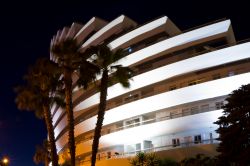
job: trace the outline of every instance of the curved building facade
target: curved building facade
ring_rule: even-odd
[[[181,149],[187,147],[199,147],[207,145],[216,145],[218,134],[214,131],[218,128],[214,123],[222,114],[221,108],[227,95],[244,84],[250,83],[250,41],[236,42],[230,20],[220,20],[188,30],[182,32],[168,17],[164,16],[139,26],[134,20],[122,15],[110,22],[94,17],[84,25],[75,23],[58,31],[51,41],[51,46],[67,38],[75,38],[81,46],[80,51],[85,51],[88,47],[97,45],[105,41],[112,51],[122,47],[127,56],[119,61],[118,64],[131,67],[135,72],[130,89],[124,89],[118,83],[108,87],[107,106],[97,160],[129,157],[140,151],[151,152],[164,152]],[[87,90],[75,87],[73,94],[77,164],[82,165],[87,165],[91,155],[91,148],[98,108],[99,94],[95,87],[91,87]],[[66,115],[65,110],[56,106],[51,109],[58,153],[62,163],[68,156],[67,143],[68,139]],[[73,79],[77,80],[77,73]]]

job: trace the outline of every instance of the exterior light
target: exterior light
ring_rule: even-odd
[[[2,161],[4,164],[8,164],[9,163],[9,159],[5,157],[2,159]]]
[[[132,48],[130,47],[129,46],[128,52],[131,53],[132,52]]]

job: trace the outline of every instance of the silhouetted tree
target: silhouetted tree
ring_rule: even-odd
[[[87,87],[88,83],[95,79],[95,74],[100,70],[96,66],[88,62],[87,59],[89,58],[87,54],[84,54],[79,51],[80,46],[75,39],[68,38],[66,39],[61,41],[52,47],[51,52],[56,60],[55,60],[61,70],[61,75],[63,76],[62,80],[65,88],[65,97],[66,109],[68,125],[68,142],[71,159],[71,166],[75,166],[75,149],[74,126],[74,119],[72,99],[73,83],[73,73],[77,73],[78,77],[77,80],[75,80],[78,85],[78,86],[82,86],[85,88]]]
[[[37,165],[41,163],[44,163],[45,166],[49,166],[49,162],[51,161],[50,155],[51,156],[50,154],[48,142],[47,140],[44,140],[43,145],[38,145],[36,146],[36,150],[34,156],[33,155],[33,160]]]
[[[176,161],[170,158],[164,158],[160,160],[160,165],[158,166],[179,166],[180,164]]]
[[[74,71],[78,69],[79,65],[80,59],[78,52],[79,47],[77,44],[76,40],[71,39],[67,39],[60,42],[53,46],[51,51],[57,62],[59,66],[62,70],[62,74],[65,88],[65,97],[66,109],[68,125],[68,143],[71,159],[71,166],[75,166],[75,148],[74,129],[74,117],[73,113],[72,96],[72,89],[73,91],[72,84],[72,79]]]
[[[216,166],[216,159],[214,158],[209,157],[204,155],[205,154],[198,154],[194,157],[187,158],[183,159],[180,163],[180,166]]]
[[[219,125],[217,131],[220,135],[218,139],[221,141],[217,150],[221,154],[217,157],[220,165],[228,165],[232,164],[241,166],[245,166],[250,165],[250,156],[249,158],[250,150],[250,84],[241,87],[237,90],[233,91],[226,100],[227,102],[223,107],[223,114],[215,124]]]
[[[52,163],[53,166],[58,166],[58,159],[55,141],[54,131],[52,121],[51,109],[53,104],[57,103],[58,105],[63,106],[64,102],[63,101],[63,97],[58,89],[60,83],[59,81],[60,73],[58,70],[57,65],[53,62],[45,58],[41,58],[43,59],[39,59],[33,67],[29,68],[28,74],[24,77],[27,83],[25,86],[20,86],[15,89],[17,93],[16,102],[17,106],[20,110],[35,111],[36,116],[39,118],[44,118],[48,134],[49,145]]]

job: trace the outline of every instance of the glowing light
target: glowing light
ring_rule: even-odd
[[[6,157],[4,157],[2,161],[4,164],[8,164],[9,163],[9,159]]]

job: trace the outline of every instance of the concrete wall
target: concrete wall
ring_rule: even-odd
[[[216,150],[218,144],[206,144],[204,145],[200,145],[182,148],[178,148],[170,150],[165,150],[157,152],[156,151],[156,155],[160,158],[168,158],[173,159],[177,161],[180,161],[184,159],[185,158],[191,157],[195,157],[198,154],[204,154],[211,157],[218,155],[218,153]],[[130,166],[128,158],[121,158],[119,159],[106,159],[99,161],[97,161],[96,166]],[[86,163],[88,164],[79,165],[82,166],[90,166],[90,163]]]

